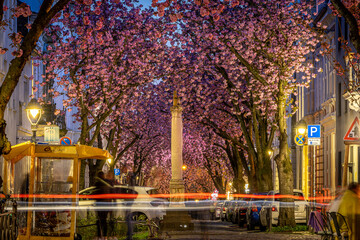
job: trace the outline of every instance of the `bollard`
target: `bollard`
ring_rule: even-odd
[[[312,208],[308,205],[306,205],[306,222],[308,223],[310,215],[311,209]]]
[[[308,225],[309,221],[310,214],[311,210],[311,207],[308,205],[306,205],[306,225],[308,226],[308,230],[310,230],[310,226]]]
[[[267,210],[267,218],[268,228],[270,232],[272,229],[272,211],[271,207],[268,207]]]

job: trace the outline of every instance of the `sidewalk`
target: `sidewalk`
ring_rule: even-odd
[[[244,233],[232,234],[230,235],[226,233],[217,233],[215,234],[210,232],[207,234],[202,234],[199,232],[195,232],[188,235],[169,233],[171,237],[163,238],[161,239],[175,239],[179,240],[202,239],[206,239],[231,240],[258,240],[262,239],[277,240],[320,240],[321,238],[320,236],[307,233],[286,234],[284,233]]]

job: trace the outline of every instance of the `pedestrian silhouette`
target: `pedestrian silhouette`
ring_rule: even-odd
[[[131,188],[125,188],[121,190],[128,196],[125,196],[124,203],[124,204],[126,207],[125,215],[127,226],[127,236],[126,240],[132,240],[133,238],[133,213],[131,207],[133,204],[134,198],[131,196],[135,193],[134,192]]]
[[[111,199],[103,195],[104,194],[110,194],[113,187],[110,182],[105,179],[105,175],[104,172],[100,171],[97,175],[95,184],[96,190],[95,189],[95,194],[99,195],[97,199],[96,200],[96,204],[99,208],[96,213],[97,213],[98,220],[97,221],[98,237],[106,237],[107,235],[107,218],[110,211],[102,207],[107,207],[108,203],[109,205],[111,201]]]
[[[343,235],[347,234],[350,240],[360,239],[360,235],[357,229],[360,223],[359,220],[360,211],[359,209],[360,205],[360,201],[359,197],[360,193],[360,184],[352,182],[348,185],[348,189],[345,192],[340,202],[338,213],[340,214],[337,219],[340,227],[340,231]]]

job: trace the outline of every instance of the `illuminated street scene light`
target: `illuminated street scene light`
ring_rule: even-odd
[[[26,108],[25,108],[27,116],[28,119],[32,127],[33,134],[32,137],[31,141],[34,142],[36,142],[36,133],[37,129],[36,127],[38,123],[41,118],[42,114],[43,111],[41,106],[37,101],[37,100],[33,98],[28,104]]]

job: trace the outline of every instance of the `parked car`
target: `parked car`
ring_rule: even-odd
[[[242,198],[238,205],[237,209],[236,210],[237,218],[237,222],[240,227],[244,227],[243,226],[246,222],[246,213],[248,208],[249,200],[251,199],[247,198]]]
[[[273,225],[277,225],[278,223],[279,210],[281,198],[280,197],[279,191],[271,191],[268,193],[268,197],[264,203],[262,208],[260,211],[260,217],[261,225],[263,226],[267,226],[267,219],[268,209],[271,208],[272,221],[271,219],[271,221]],[[295,222],[298,223],[306,223],[306,208],[309,204],[305,199],[302,191],[294,188],[293,193],[294,198]]]
[[[90,187],[80,191],[79,194],[79,200],[78,204],[80,209],[78,214],[82,217],[85,217],[87,212],[93,212],[101,210],[103,208],[110,209],[113,213],[113,217],[125,217],[125,211],[130,209],[134,219],[144,216],[148,219],[153,219],[157,218],[162,219],[166,212],[166,207],[170,203],[165,199],[152,197],[151,194],[155,193],[156,189],[151,187],[131,186],[119,185],[115,185],[111,191],[112,197],[111,195],[112,202],[101,202],[97,202],[95,196],[94,198],[90,197],[97,194],[97,190],[95,186]]]
[[[256,226],[259,226],[261,231],[267,230],[265,229],[267,228],[260,224],[260,218],[259,214],[262,207],[264,203],[266,193],[257,193],[253,195],[259,195],[259,197],[254,197],[249,201],[246,213],[246,219],[247,229],[250,230],[254,230]]]
[[[236,201],[235,200],[231,200],[227,208],[226,216],[226,220],[230,222],[232,218],[232,216],[234,213]]]
[[[233,211],[231,217],[231,221],[233,224],[237,223],[238,219],[238,213],[237,215],[238,208],[240,204],[240,201],[238,200],[234,200],[234,204]]]
[[[222,210],[220,214],[221,215],[220,217],[222,221],[228,220],[227,219],[227,210],[230,203],[230,201],[224,201],[224,203],[222,207]]]
[[[221,214],[223,210],[224,201],[223,203],[223,201],[219,201],[216,203],[215,214],[215,218],[216,220],[221,218]]]
[[[235,224],[243,225],[244,224],[246,219],[245,216],[246,216],[247,204],[249,199],[241,198],[237,200],[235,200],[233,213],[231,218],[231,222]]]
[[[190,214],[193,219],[206,220],[214,220],[215,218],[216,206],[216,202],[211,200],[188,200],[190,201],[185,201],[185,206],[190,213]]]

